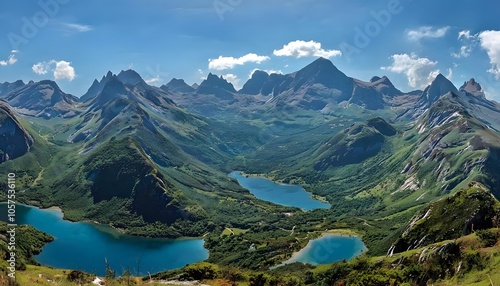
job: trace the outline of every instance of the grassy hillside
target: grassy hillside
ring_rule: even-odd
[[[471,188],[461,191],[454,195],[438,201],[431,204],[416,215],[412,219],[407,226],[401,237],[395,242],[394,247],[389,251],[395,253],[415,248],[439,241],[450,239],[454,239],[472,232],[495,227],[500,227],[500,203],[492,196],[493,195],[480,184],[471,184]]]

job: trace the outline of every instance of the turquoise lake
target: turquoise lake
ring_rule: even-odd
[[[105,259],[111,266],[120,276],[127,268],[135,275],[145,275],[182,267],[186,265],[208,259],[208,250],[203,247],[204,239],[189,239],[177,240],[142,238],[122,234],[110,227],[83,222],[71,222],[62,219],[62,213],[56,210],[40,209],[32,206],[16,205],[16,217],[18,225],[27,224],[32,226],[55,237],[54,241],[45,246],[41,254],[35,257],[42,265],[66,269],[77,269],[103,276],[105,272]],[[7,208],[6,204],[0,204],[0,213],[7,214]],[[7,219],[2,215],[2,221]]]
[[[317,239],[310,240],[306,247],[295,253],[293,255],[290,259],[275,267],[274,268],[287,264],[297,262],[308,263],[313,265],[322,264],[329,264],[338,261],[351,259],[361,254],[368,249],[366,247],[359,237],[355,236],[343,236],[332,234],[327,234]]]
[[[228,176],[237,180],[240,185],[250,191],[257,198],[277,204],[285,206],[291,206],[300,208],[306,210],[310,210],[322,208],[326,209],[330,208],[330,204],[316,200],[311,198],[311,193],[307,192],[299,185],[280,184],[267,179],[258,177],[244,176],[238,171],[233,171]]]

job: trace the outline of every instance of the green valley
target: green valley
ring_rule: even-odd
[[[486,277],[497,279],[499,210],[500,133],[496,129],[499,117],[481,117],[481,109],[500,116],[500,105],[467,92],[466,86],[458,91],[443,75],[438,75],[425,90],[405,94],[395,89],[387,77],[365,82],[346,76],[327,59],[321,57],[296,73],[277,76],[261,74],[251,78],[246,88],[238,91],[222,77],[211,74],[196,88],[189,88],[179,81],[160,87],[150,86],[133,69],[116,74],[109,73],[100,81],[96,80],[83,100],[77,100],[61,91],[54,81],[33,82],[6,93],[0,107],[0,174],[16,173],[16,202],[45,208],[55,206],[62,208],[66,220],[92,222],[109,226],[128,235],[159,238],[202,238],[209,255],[208,260],[174,270],[153,274],[153,280],[202,280],[215,285],[412,285],[463,283]],[[275,268],[313,240],[328,232],[360,236],[369,251],[354,260],[316,266],[297,263]],[[277,204],[259,199],[227,175],[234,170],[261,175],[281,183],[300,185],[315,198],[325,199],[332,207],[307,210]],[[32,281],[33,270],[60,276],[61,284],[80,279],[90,283],[91,273],[51,270],[38,266],[34,257],[52,238],[28,226],[18,227],[21,247],[19,268],[22,281]],[[150,283],[148,276],[132,269],[117,278],[116,269],[105,269],[116,273],[105,278],[112,283]],[[20,104],[19,97],[31,99],[48,96],[56,102],[53,106]],[[3,234],[3,256],[7,256]],[[6,182],[0,182],[3,191],[7,189]],[[142,282],[131,274],[142,276]]]

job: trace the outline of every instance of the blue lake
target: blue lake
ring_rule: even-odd
[[[322,208],[326,209],[330,208],[330,204],[321,201],[315,200],[311,198],[311,193],[307,192],[299,185],[279,184],[267,179],[258,177],[244,176],[241,172],[233,171],[228,176],[237,180],[240,185],[248,190],[256,197],[263,200],[275,203],[280,205],[297,207],[306,210],[310,210]]]
[[[277,267],[296,262],[308,263],[313,265],[322,264],[329,264],[338,261],[351,259],[361,254],[368,249],[366,247],[359,237],[355,236],[343,236],[332,234],[327,234],[317,239],[310,240],[306,247],[295,253],[293,255],[290,259],[277,266]]]
[[[186,265],[208,259],[208,250],[203,247],[204,239],[189,239],[177,240],[144,238],[125,235],[108,226],[97,225],[92,223],[67,221],[62,219],[63,215],[57,210],[40,209],[32,206],[16,205],[16,217],[18,225],[27,224],[32,226],[55,237],[54,241],[45,246],[41,254],[35,257],[42,265],[66,269],[77,269],[103,276],[105,272],[105,259],[120,276],[127,268],[135,275],[144,275],[182,267]],[[6,204],[0,204],[0,214],[7,214],[7,208]],[[5,222],[6,218],[2,215],[1,219]]]

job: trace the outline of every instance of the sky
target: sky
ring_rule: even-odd
[[[100,79],[109,70],[116,74],[123,70],[134,69],[150,84],[160,86],[175,78],[182,78],[189,84],[200,83],[210,72],[222,76],[240,89],[255,69],[285,74],[295,72],[320,57],[328,58],[342,71],[349,76],[367,81],[372,77],[386,75],[402,92],[425,88],[438,73],[442,73],[458,87],[471,78],[475,78],[485,89],[487,97],[500,102],[500,22],[497,5],[493,0],[476,1],[466,0],[449,1],[413,0],[272,0],[63,0],[45,0],[31,1],[3,0],[0,12],[0,82],[11,82],[19,79],[39,81],[45,79],[55,80],[65,92],[81,97],[96,78]]]

